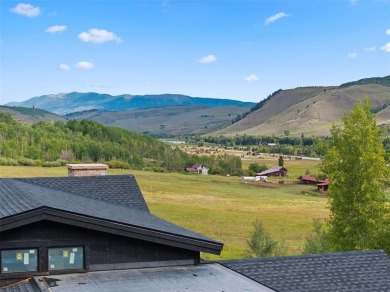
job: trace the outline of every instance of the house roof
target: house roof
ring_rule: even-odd
[[[280,257],[247,259],[222,261],[219,263],[260,283],[278,291],[303,291],[301,292],[325,291],[390,291],[390,259],[383,251],[377,250],[371,251],[341,252],[335,253]]]
[[[198,292],[221,291],[249,291],[268,292],[272,290],[254,281],[216,263],[199,265],[151,268],[123,270],[83,273],[85,274],[74,274],[56,275],[52,277],[56,280],[56,286],[50,288],[52,292],[61,291],[83,292],[86,291],[144,291],[151,292],[174,291],[194,291]],[[43,277],[34,277],[35,282],[45,290],[47,280]]]
[[[281,166],[272,166],[271,168],[262,172],[258,173],[256,173],[256,176],[261,176],[273,173],[279,171],[287,171],[287,169]]]
[[[128,291],[264,291],[300,291],[304,292],[329,291],[335,292],[339,291],[362,292],[390,291],[390,259],[383,251],[377,250],[370,251],[340,252],[334,253],[265,258],[258,258],[220,261],[216,263],[203,263],[199,265],[122,270],[59,275],[55,275],[56,285],[50,291],[109,291],[113,290]],[[22,281],[2,288],[5,292],[23,291],[48,291],[45,284],[49,279],[43,276],[35,276],[31,282]],[[26,289],[34,286],[35,290]]]
[[[303,175],[299,177],[299,179],[307,181],[316,182],[318,181],[316,177],[312,175]]]
[[[103,176],[29,179],[0,179],[0,222],[1,230],[6,230],[45,219],[70,224],[77,226],[149,241],[197,251],[202,251],[219,254],[222,249],[222,244],[196,233],[178,226],[153,215],[149,211],[137,184],[133,176],[127,175],[123,176]]]
[[[4,292],[32,292],[43,291],[35,284],[34,280],[30,279],[25,279],[27,280],[24,280],[7,285],[3,287],[1,287],[1,291]]]
[[[330,183],[330,179],[326,179],[324,180],[320,180],[318,184],[317,182],[317,186],[328,186]]]
[[[141,210],[149,211],[148,207],[136,181],[135,177],[131,175],[111,175],[107,176],[100,176],[58,177],[26,178],[16,178],[15,180],[41,186],[48,188],[54,189],[76,194],[81,196],[98,199],[104,201],[115,203],[122,205],[134,207]]]

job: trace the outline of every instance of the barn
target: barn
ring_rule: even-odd
[[[271,168],[259,173],[256,173],[256,176],[272,176],[283,177],[287,175],[287,169],[281,166],[272,166]]]

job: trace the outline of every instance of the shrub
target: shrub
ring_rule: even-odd
[[[262,223],[258,219],[252,223],[254,227],[254,230],[250,238],[247,242],[248,247],[245,253],[245,256],[250,257],[259,257],[276,256],[281,255],[285,253],[285,247],[278,242],[274,240],[271,236],[266,230]]]
[[[36,160],[25,158],[20,158],[17,160],[18,164],[18,165],[25,166],[39,166],[41,165],[41,161],[40,160]]]
[[[41,165],[44,167],[60,167],[61,165],[62,164],[58,161],[46,161]]]
[[[17,160],[10,158],[0,157],[0,165],[7,166],[18,166],[19,164]]]
[[[105,164],[106,164],[110,167],[108,168],[117,169],[129,169],[130,167],[131,166],[127,163],[122,161],[116,160],[112,161],[106,161]]]

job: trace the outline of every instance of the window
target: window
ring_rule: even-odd
[[[48,266],[50,271],[57,270],[80,269],[84,269],[84,259],[83,261],[84,254],[83,247],[72,247],[52,248],[48,248]]]
[[[1,273],[27,272],[30,271],[37,271],[38,269],[37,261],[38,255],[37,249],[16,249],[12,250],[1,250]]]

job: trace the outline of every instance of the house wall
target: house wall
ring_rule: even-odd
[[[185,264],[197,264],[199,261],[199,252],[169,246],[97,231],[72,226],[48,221],[43,221],[36,223],[30,224],[0,233],[0,249],[38,248],[39,258],[38,263],[39,269],[39,273],[33,272],[27,273],[22,277],[46,273],[48,273],[47,247],[84,246],[84,270],[107,270],[133,268],[157,266],[163,266]],[[8,274],[0,274],[0,280],[11,277],[16,275]],[[55,274],[52,270],[50,273]]]

